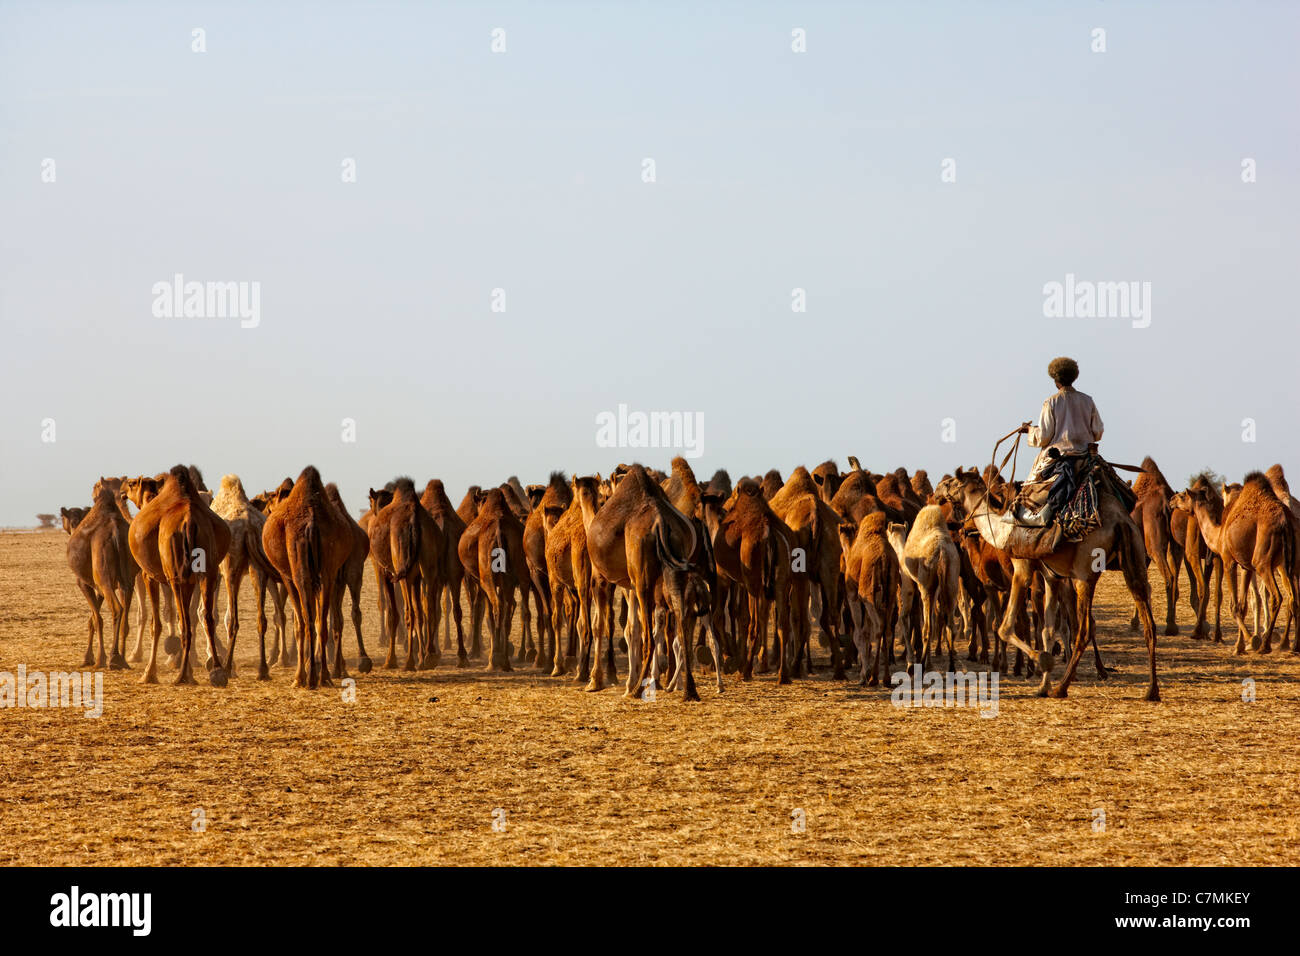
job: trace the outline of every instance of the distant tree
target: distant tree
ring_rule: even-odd
[[[55,527],[54,522],[57,516],[52,514],[37,514],[36,516],[40,522],[40,529],[49,529]]]

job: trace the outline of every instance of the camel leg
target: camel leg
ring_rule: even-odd
[[[158,683],[157,674],[157,655],[159,642],[162,636],[162,620],[159,614],[160,602],[160,586],[158,582],[150,578],[147,585],[152,609],[152,636],[151,651],[148,663],[140,682],[147,684],[154,684]]]
[[[365,648],[362,630],[362,615],[360,598],[362,587],[362,576],[358,573],[347,585],[351,600],[351,619],[357,641],[359,653],[358,669],[361,674],[371,673],[373,665],[372,661]]]
[[[209,646],[212,656],[209,662],[209,681],[213,686],[224,687],[233,673],[234,638],[226,652],[226,667],[222,666],[220,654],[215,638],[217,626],[216,621],[216,610],[217,594],[220,582],[215,572],[203,575],[201,583],[202,597],[203,623],[209,638]],[[237,597],[239,581],[234,584]],[[234,634],[238,634],[238,627],[236,623]]]
[[[100,645],[102,654],[102,615],[100,610],[103,600],[92,584],[78,580],[78,586],[90,605],[90,613],[88,619],[88,645],[83,660],[83,665],[89,667],[97,666],[94,652],[95,638],[97,631],[100,635]]]
[[[190,599],[195,592],[196,587],[193,580],[186,581],[176,578],[171,581],[171,587],[176,608],[181,619],[181,655],[178,674],[174,682],[178,685],[187,684],[195,684],[191,669],[191,656],[194,633],[194,623],[189,613],[183,613],[190,607]]]
[[[1053,698],[1065,698],[1083,653],[1088,646],[1089,622],[1095,584],[1095,580],[1075,580],[1074,584],[1076,596],[1076,622],[1074,645],[1066,670],[1059,684],[1052,693]]]
[[[130,669],[125,657],[130,628],[130,618],[129,613],[133,595],[135,582],[133,578],[125,582],[121,590],[121,616],[120,625],[115,619],[114,626],[114,642],[109,661],[109,668],[115,670]]]
[[[147,625],[148,609],[145,596],[149,594],[150,583],[145,574],[141,572],[136,575],[136,591],[140,594],[139,613],[139,619],[134,648],[130,656],[129,661],[138,663],[144,661],[144,642]],[[153,613],[156,618],[159,613],[155,583],[155,590],[152,596]]]
[[[223,575],[227,599],[227,606],[225,614],[225,626],[228,645],[224,671],[227,677],[234,676],[234,649],[239,629],[238,608],[239,589],[242,582],[243,573],[233,568],[223,569]]]
[[[257,597],[258,630],[259,642],[259,666],[257,676],[258,680],[270,680],[266,649],[266,635],[268,628],[268,621],[266,613],[266,592],[269,585],[273,586],[263,571],[254,569],[254,580]]]
[[[1272,568],[1265,559],[1257,568],[1257,581],[1262,583],[1264,594],[1257,601],[1257,608],[1264,604],[1265,621],[1262,645],[1258,649],[1261,654],[1271,653],[1273,632],[1279,615],[1282,603],[1281,592],[1277,584]]]
[[[1237,656],[1243,656],[1246,651],[1246,636],[1249,629],[1247,619],[1247,603],[1254,572],[1252,568],[1243,568],[1242,588],[1239,593],[1237,568],[1234,564],[1228,571],[1230,579],[1232,604],[1231,609],[1234,620],[1238,627],[1238,637],[1233,653]]]
[[[1053,656],[1048,651],[1039,652],[1022,639],[1017,632],[1017,618],[1021,615],[1030,577],[1030,563],[1017,558],[1013,563],[1014,571],[1009,594],[1005,606],[1005,611],[998,632],[1004,642],[1015,647],[1032,660],[1038,660],[1042,676],[1042,682],[1037,695],[1044,698],[1050,693],[1051,687],[1050,675],[1055,663]]]

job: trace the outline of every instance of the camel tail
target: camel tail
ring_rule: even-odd
[[[770,600],[775,597],[776,564],[779,559],[776,539],[768,527],[764,532],[764,542],[762,572],[762,588],[765,597]]]
[[[392,545],[394,561],[395,577],[399,579],[409,577],[419,559],[420,551],[419,528],[416,522],[402,523],[398,534],[393,538]]]
[[[268,580],[277,583],[283,583],[278,572],[267,557],[261,541],[260,534],[252,533],[245,537],[251,562]]]
[[[309,519],[303,534],[296,544],[298,555],[298,566],[306,575],[306,580],[298,582],[300,590],[309,585],[313,593],[321,589],[322,579],[320,563],[321,545],[320,531],[314,519]]]
[[[960,582],[960,559],[954,561],[955,555],[946,548],[940,548],[937,565],[937,577],[943,590],[941,592],[941,606],[946,610],[952,610],[948,605],[950,594],[945,583],[953,576]]]
[[[656,524],[656,548],[661,562],[683,572],[689,569],[689,560],[676,557],[672,552],[671,545],[666,535],[664,523],[661,519]]]
[[[180,528],[180,533],[172,536],[170,542],[172,553],[173,566],[180,569],[179,577],[183,580],[188,578],[194,573],[192,564],[194,552],[199,546],[197,535],[192,516],[187,514]]]

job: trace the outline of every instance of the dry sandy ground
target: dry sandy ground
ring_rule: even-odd
[[[104,675],[104,716],[90,720],[74,709],[0,709],[0,864],[1120,864],[1294,864],[1300,860],[1300,763],[1294,740],[1300,705],[1300,660],[1288,652],[1232,658],[1230,647],[1165,637],[1160,656],[1164,703],[1144,703],[1144,650],[1127,629],[1128,607],[1119,575],[1107,574],[1099,593],[1098,625],[1107,659],[1121,670],[1103,685],[1086,659],[1069,700],[1036,700],[1033,683],[1010,677],[1002,682],[999,715],[983,720],[975,709],[900,709],[886,695],[816,676],[781,689],[767,676],[746,685],[731,677],[722,698],[703,680],[698,705],[662,692],[656,702],[632,703],[613,690],[594,695],[529,669],[503,676],[449,667],[417,675],[378,671],[358,679],[355,703],[345,703],[339,690],[295,691],[279,666],[271,683],[255,681],[256,636],[247,584],[237,677],[227,689],[139,685],[140,667]],[[63,533],[0,534],[0,670],[80,668],[87,608],[66,565]],[[369,651],[380,661],[369,570],[363,605]],[[1242,702],[1243,679],[1255,680],[1257,700]],[[207,819],[204,833],[190,826],[199,808]],[[803,811],[804,833],[791,826],[794,811]],[[1093,829],[1097,810],[1105,812],[1105,832]],[[492,828],[496,810],[504,811],[504,831]]]

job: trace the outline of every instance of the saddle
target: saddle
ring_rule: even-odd
[[[1115,473],[1109,464],[1096,452],[1095,447],[1091,447],[1082,454],[1060,457],[1048,477],[1041,481],[1025,482],[1008,511],[1016,522],[1011,530],[1007,550],[1015,556],[1026,558],[1041,557],[1052,552],[1064,541],[1078,542],[1101,525],[1100,508],[1101,495],[1108,494],[1120,500],[1127,513],[1136,505],[1136,495]],[[1046,523],[1037,522],[1027,525],[1019,520],[1027,511],[1039,515],[1054,497],[1058,500],[1068,494],[1063,504],[1059,504]]]

